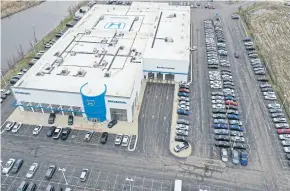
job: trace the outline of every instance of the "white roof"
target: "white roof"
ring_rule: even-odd
[[[106,95],[129,97],[133,89],[136,77],[142,69],[142,59],[144,53],[149,56],[159,58],[169,56],[173,59],[184,59],[187,55],[189,51],[184,51],[189,43],[189,26],[188,22],[189,18],[189,7],[182,7],[170,6],[165,3],[154,3],[134,2],[131,6],[119,5],[94,5],[73,28],[69,29],[14,86],[22,88],[41,89],[56,91],[79,92],[81,87],[88,82],[87,87],[82,90],[89,95],[103,93],[104,83],[107,87],[107,91]],[[162,15],[153,49],[151,47],[152,41],[161,11]],[[170,44],[158,39],[164,37],[172,37],[175,41]],[[167,18],[167,16],[174,13],[178,14],[176,18]],[[185,31],[181,34],[175,35],[181,31]],[[88,89],[94,89],[90,94]],[[179,38],[182,34],[183,39]]]

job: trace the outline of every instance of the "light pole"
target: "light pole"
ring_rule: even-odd
[[[282,111],[287,98],[287,94],[284,94],[284,99],[281,107]]]
[[[64,172],[67,170],[64,168],[58,168],[59,171],[62,171],[63,176],[66,183],[67,186],[68,184],[68,182],[67,182]]]
[[[130,189],[130,191],[132,191],[131,182],[134,182],[134,179],[132,178],[129,179],[127,176],[126,181],[129,181]]]
[[[5,86],[7,83],[2,73],[2,69],[1,71],[1,75],[3,82],[4,80]]]

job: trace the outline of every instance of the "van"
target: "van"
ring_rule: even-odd
[[[48,185],[45,191],[54,191],[54,187],[52,185]]]
[[[17,190],[18,191],[25,191],[28,186],[28,183],[26,181],[22,181],[20,185]]]

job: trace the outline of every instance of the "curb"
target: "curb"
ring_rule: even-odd
[[[132,135],[130,138],[130,140],[128,148],[129,151],[135,151],[138,139],[138,136],[136,135]],[[131,145],[132,139],[132,138],[134,137],[135,138],[135,142],[132,149]]]

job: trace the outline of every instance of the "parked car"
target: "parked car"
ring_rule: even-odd
[[[33,135],[38,135],[40,131],[41,131],[43,126],[41,125],[39,125],[35,127],[33,131]]]
[[[74,118],[73,115],[69,115],[68,118],[68,125],[73,125]]]
[[[180,92],[190,93],[190,90],[186,88],[180,88],[179,91]]]
[[[280,134],[279,137],[280,140],[290,140],[290,134]]]
[[[185,119],[178,119],[177,122],[177,124],[182,124],[189,125],[189,121]]]
[[[67,128],[64,128],[61,134],[61,140],[66,140],[68,137],[71,131],[71,128],[69,127],[65,127]]]
[[[232,150],[232,160],[233,164],[237,165],[238,164],[240,163],[239,158],[239,152],[236,150]]]
[[[277,129],[277,133],[280,134],[290,134],[290,129]]]
[[[177,152],[179,152],[188,148],[189,148],[189,146],[188,142],[183,142],[179,144],[174,147],[174,151]]]
[[[234,142],[232,146],[233,146],[234,149],[246,149],[247,148],[246,145],[242,144],[243,143]]]
[[[38,163],[33,163],[30,167],[26,175],[26,178],[32,178],[34,175],[38,168]]]
[[[58,139],[60,136],[62,132],[63,128],[61,127],[57,127],[54,132],[52,136],[53,136],[53,139]]]
[[[188,136],[188,131],[182,130],[176,130],[176,135],[184,136]]]
[[[117,124],[119,122],[117,120],[113,120],[109,122],[108,127],[109,128],[111,128]]]
[[[124,135],[120,133],[116,135],[115,141],[115,145],[120,145],[122,142],[123,136]]]
[[[22,123],[20,122],[17,123],[13,126],[12,131],[13,133],[17,133],[20,128],[22,127]]]
[[[184,101],[188,102],[189,100],[189,98],[187,97],[181,97],[183,96],[179,97],[179,101]]]
[[[54,113],[50,113],[48,120],[48,124],[53,124],[55,120],[56,116],[56,114]]]
[[[290,153],[290,147],[283,147],[284,152],[286,153]]]
[[[89,173],[89,169],[83,169],[81,175],[80,176],[80,180],[81,182],[85,182],[87,179]]]
[[[89,142],[91,139],[93,135],[93,132],[92,131],[88,131],[85,136],[84,139],[85,142]]]
[[[11,173],[16,174],[19,170],[21,167],[23,163],[23,160],[22,159],[18,159],[13,166],[11,170]]]
[[[54,191],[54,186],[49,184],[46,188],[45,191]]]
[[[189,94],[183,92],[179,92],[178,95],[179,96],[185,97],[189,97]]]
[[[3,167],[2,172],[4,174],[8,174],[13,166],[15,162],[15,159],[11,158],[10,158]]]
[[[221,148],[221,160],[224,162],[228,162],[228,154],[227,149],[223,148],[222,150]]]
[[[51,179],[54,173],[55,173],[56,167],[55,165],[50,165],[48,168],[47,173],[46,171],[45,178],[47,179]]]
[[[190,113],[190,112],[182,109],[178,109],[177,112],[178,114],[183,115],[189,115]]]
[[[6,127],[5,125],[5,130],[8,131],[9,131],[13,128],[16,123],[17,122],[7,122]]]
[[[46,135],[48,136],[46,137],[52,137],[53,134],[56,128],[57,127],[54,126],[50,127],[47,131]]]
[[[107,132],[103,132],[101,136],[100,142],[103,144],[105,144],[107,141],[109,133]]]
[[[26,191],[28,186],[28,182],[27,182],[23,180],[17,189],[17,191]]]
[[[282,141],[281,142],[282,146],[290,146],[290,140],[284,140]]]
[[[216,141],[215,144],[215,146],[219,147],[223,147],[228,148],[230,147],[230,143],[226,141]]]
[[[287,123],[276,123],[275,126],[277,128],[281,128],[288,129],[289,128],[289,124]]]
[[[36,184],[32,182],[30,182],[26,190],[27,191],[35,191],[36,189]],[[18,191],[18,190],[17,189],[17,191]]]
[[[185,137],[183,136],[175,136],[175,141],[179,142],[183,142],[187,141]]]

